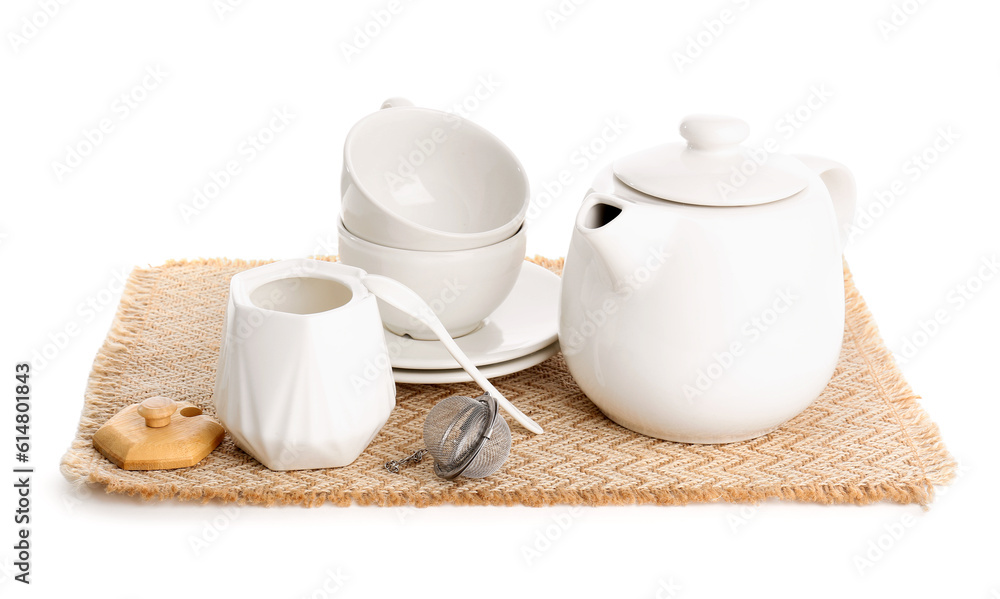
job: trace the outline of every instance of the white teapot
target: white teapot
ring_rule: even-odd
[[[563,276],[559,338],[570,372],[585,394],[612,420],[638,433],[678,442],[721,443],[750,439],[769,432],[807,408],[822,392],[834,372],[843,339],[845,308],[842,253],[856,198],[853,176],[842,165],[816,157],[779,155],[773,142],[755,150],[740,146],[750,131],[746,123],[735,118],[701,115],[685,118],[679,130],[688,143],[661,145],[618,160],[599,174],[578,214]]]

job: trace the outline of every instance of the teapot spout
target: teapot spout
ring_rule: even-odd
[[[828,190],[832,199],[839,227],[841,253],[845,249],[850,233],[853,222],[857,198],[855,181],[853,175],[844,165],[828,159],[809,155],[797,155],[796,157],[819,176]]]
[[[598,192],[593,192],[586,198],[577,218],[576,231],[587,243],[609,277],[616,291],[620,291],[626,283],[628,274],[635,269],[634,258],[627,250],[629,246],[627,231],[621,222],[626,212],[635,208],[635,203],[616,196]]]

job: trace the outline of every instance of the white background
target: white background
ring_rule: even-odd
[[[0,233],[2,372],[44,348],[68,329],[75,331],[34,378],[33,585],[13,582],[13,406],[0,413],[0,596],[102,589],[105,596],[173,596],[182,587],[243,596],[531,595],[640,597],[825,596],[1000,596],[997,448],[1000,278],[974,281],[981,261],[1000,254],[1000,199],[997,195],[998,4],[903,0],[654,2],[592,0],[579,6],[564,1],[565,20],[552,22],[558,2],[401,1],[399,11],[349,60],[344,50],[388,0],[343,3],[250,1],[220,15],[218,2],[70,2],[46,19],[40,1],[10,0],[0,13]],[[678,120],[692,112],[723,112],[746,118],[757,140],[776,135],[784,151],[819,153],[849,164],[858,179],[860,212],[873,216],[847,248],[848,261],[890,347],[899,354],[915,338],[921,346],[902,367],[962,468],[962,476],[925,511],[917,506],[823,506],[770,501],[755,509],[725,504],[682,507],[376,509],[226,508],[216,504],[152,503],[69,486],[57,466],[75,431],[88,371],[110,324],[120,288],[115,278],[132,267],[188,257],[289,258],[334,251],[342,141],[351,124],[397,94],[442,111],[465,102],[469,117],[502,137],[526,166],[540,210],[529,231],[529,253],[564,255],[576,209],[597,169],[614,157],[677,138]],[[240,174],[188,223],[178,210],[232,158],[241,164]],[[296,116],[252,162],[237,147],[282,106]],[[52,166],[106,117],[113,126],[93,151],[60,180]],[[949,128],[959,136],[916,178],[911,162]],[[800,129],[778,122],[806,102],[816,88],[833,96],[799,112]],[[608,118],[628,126],[608,144],[597,142]],[[919,326],[942,311],[948,321],[925,338]],[[542,197],[563,169],[570,172],[571,185]],[[886,548],[870,567],[858,568],[874,542]],[[906,189],[894,198],[875,196],[897,181]],[[147,67],[166,74],[140,91]],[[954,295],[969,284],[979,290],[960,306]],[[578,148],[591,143],[600,155],[584,162]],[[125,113],[122,93],[143,98]],[[523,553],[537,544],[545,549],[531,561]],[[679,67],[676,53],[701,54]],[[191,539],[206,539],[208,547],[196,553]],[[896,6],[898,29],[885,28]]]

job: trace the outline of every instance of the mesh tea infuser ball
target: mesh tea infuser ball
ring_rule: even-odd
[[[464,396],[452,396],[437,403],[428,414],[423,427],[423,437],[426,448],[435,461],[434,472],[444,479],[453,479],[460,475],[472,478],[486,477],[497,471],[508,457],[511,447],[511,434],[507,423],[499,415],[497,402],[488,392],[475,399]]]

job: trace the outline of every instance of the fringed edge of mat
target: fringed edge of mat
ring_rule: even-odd
[[[924,475],[923,484],[900,485],[900,489],[912,497],[908,501],[926,506],[934,499],[935,487],[949,484],[956,476],[958,464],[946,448],[938,427],[919,403],[920,397],[913,391],[881,336],[873,316],[853,282],[853,276],[845,263],[845,279],[848,296],[847,308],[858,315],[858,324],[850,329],[860,352],[880,389],[883,398],[896,415],[903,427],[914,455]]]
[[[86,398],[75,438],[59,464],[62,475],[72,482],[84,481],[99,482],[87,468],[91,460],[77,452],[92,446],[92,437],[102,423],[94,420],[97,407],[105,404],[105,398],[112,397],[120,375],[129,356],[132,345],[141,334],[144,312],[142,308],[155,286],[155,269],[134,268],[129,277],[109,332],[94,360],[85,393]],[[135,325],[130,329],[128,325]]]
[[[480,493],[460,489],[438,490],[432,495],[416,495],[408,491],[379,494],[354,492],[286,493],[207,488],[187,488],[169,484],[135,484],[113,479],[94,471],[89,476],[77,477],[72,482],[102,484],[108,494],[120,494],[148,500],[213,501],[243,505],[318,507],[329,503],[335,506],[411,507],[422,508],[443,505],[472,506],[543,507],[565,505],[596,506],[631,505],[679,505],[716,502],[739,503],[759,503],[765,500],[787,500],[823,504],[847,504],[866,505],[885,500],[901,504],[917,503],[929,497],[924,485],[906,484],[887,484],[868,487],[820,485],[789,487],[761,487],[754,490],[723,490],[711,488],[655,492],[631,490],[625,491],[600,490],[563,492],[555,491],[494,492]]]
[[[141,326],[130,332],[124,326],[142,320],[142,305],[153,289],[155,278],[150,276],[162,268],[189,265],[253,267],[264,264],[269,260],[199,259],[195,260],[173,260],[160,267],[132,270],[107,339],[96,357],[85,395],[95,403],[85,403],[76,439],[61,461],[61,472],[72,484],[94,483],[104,485],[106,493],[132,496],[148,500],[219,501],[241,505],[297,505],[314,508],[328,503],[338,506],[427,507],[447,504],[469,506],[635,505],[639,504],[674,505],[703,502],[757,503],[769,499],[790,500],[826,504],[869,504],[885,500],[903,504],[916,503],[926,506],[934,497],[934,485],[945,485],[955,478],[957,465],[946,449],[938,429],[921,406],[884,343],[868,307],[854,285],[852,276],[845,263],[847,309],[858,314],[859,326],[850,330],[875,379],[883,384],[882,393],[906,430],[915,459],[920,463],[926,480],[915,483],[888,483],[874,486],[840,485],[775,486],[750,489],[676,489],[653,492],[640,490],[526,491],[477,492],[457,486],[445,490],[435,489],[432,495],[407,491],[376,494],[351,492],[293,493],[177,486],[173,484],[138,484],[115,478],[100,470],[90,470],[91,459],[76,452],[90,446],[92,435],[100,423],[92,421],[93,406],[113,392],[117,377],[127,360],[131,344],[141,336]],[[530,261],[560,273],[564,260],[537,256]],[[337,258],[317,255],[317,259],[333,260]]]

